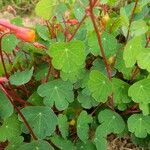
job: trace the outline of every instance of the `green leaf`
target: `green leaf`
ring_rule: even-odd
[[[89,131],[89,125],[88,124],[92,123],[92,117],[89,115],[88,115],[86,111],[82,111],[79,116],[77,120],[77,134],[80,139],[84,142],[88,142],[87,141],[89,137],[89,133],[88,135]]]
[[[26,70],[21,72],[17,71],[17,72],[10,76],[9,80],[11,84],[18,86],[28,83],[31,79],[32,77],[34,68],[32,67],[29,71],[28,69]]]
[[[19,121],[20,120],[18,120],[16,115],[13,115],[11,116],[4,121],[4,122],[0,128],[0,140],[1,142],[5,142],[7,140],[9,141],[10,140],[15,137],[16,137],[20,136],[21,132],[21,125]]]
[[[142,40],[140,36],[136,36],[138,37],[135,37],[128,42],[125,47],[123,55],[123,58],[125,62],[126,67],[132,67],[136,62],[138,54],[142,51],[142,47],[141,42]]]
[[[30,106],[23,108],[21,111],[27,120],[31,127],[35,133],[40,139],[44,139],[47,136],[49,136],[53,134],[55,130],[57,123],[58,123],[57,118],[57,117],[51,109],[52,108],[50,108],[46,106]],[[22,122],[22,120],[19,116],[19,120],[21,120]]]
[[[44,18],[45,20],[49,20],[54,14],[56,7],[58,3],[58,1],[56,0],[40,0],[37,4],[35,9],[36,15],[38,15],[40,17]]]
[[[48,34],[50,34],[47,27],[45,26],[43,26],[39,24],[36,25],[36,30],[38,34],[43,40],[48,41],[49,41],[50,37],[50,35]]]
[[[18,137],[13,136],[11,140],[10,139],[8,146],[4,149],[7,150],[15,150],[23,143],[24,139],[22,136],[16,136]]]
[[[148,27],[145,21],[141,20],[136,21],[132,22],[131,27],[131,32],[133,35],[134,36],[138,36],[144,34],[148,31]]]
[[[135,83],[131,86],[130,87],[128,93],[128,94],[132,99],[134,102],[139,103],[143,103],[147,104],[150,103],[150,97],[149,99],[150,95],[150,91],[149,93],[150,89],[150,83],[149,85],[150,81],[150,78],[146,79],[144,79],[139,81]]]
[[[88,85],[88,87],[90,91],[91,92],[93,97],[94,97],[96,101],[105,103],[107,101],[108,95],[109,97],[112,93],[112,85],[108,78],[105,76],[100,72],[96,70],[92,70],[94,71],[91,71],[89,80]]]
[[[83,7],[82,8],[80,3],[75,3],[74,8],[74,14],[77,19],[80,20],[82,19],[85,13],[85,11]]]
[[[38,93],[41,97],[45,97],[44,100],[44,104],[48,106],[52,107],[55,101],[55,105],[58,110],[63,110],[67,108],[69,104],[70,103],[74,101],[73,85],[69,82],[67,81],[63,81],[59,79],[59,80],[50,81],[50,82],[43,84],[39,86],[37,91]]]
[[[79,142],[76,144],[77,148],[77,150],[96,150],[96,148],[94,144],[90,141],[85,142],[87,143]]]
[[[123,61],[123,51],[119,51],[121,52],[118,52],[118,54],[116,58],[115,67],[118,71],[122,73],[124,78],[126,79],[130,79],[132,73],[133,67],[128,68],[130,67],[127,68],[125,64],[125,61]]]
[[[112,79],[113,87],[113,96],[115,103],[119,104],[124,103],[129,103],[130,101],[130,97],[129,99],[128,94],[129,84],[128,84],[125,82],[119,79],[115,78]]]
[[[117,41],[114,36],[106,32],[103,32],[102,37],[102,42],[106,57],[108,57],[108,58],[115,55],[117,51],[118,47]],[[90,32],[88,36],[88,44],[91,49],[91,53],[96,56],[99,55],[101,56],[101,54],[99,46],[97,39],[96,33],[94,32]]]
[[[67,116],[62,114],[59,114],[58,117],[58,126],[60,131],[63,138],[66,138],[67,137],[69,133],[68,134],[69,126]]]
[[[107,135],[111,133],[115,133],[118,134],[122,132],[123,132],[123,131],[125,128],[125,124],[121,116],[115,112],[112,111],[108,109],[104,109],[106,110],[101,111],[98,116],[98,119],[101,124],[100,127],[101,125],[101,133],[102,131],[101,135]]]
[[[150,104],[144,103],[139,103],[139,107],[142,111],[144,116],[145,115],[149,115],[150,113]]]
[[[37,140],[39,141],[33,141],[30,143],[24,144],[22,145],[18,148],[15,150],[54,150],[54,149],[48,142],[41,140]]]
[[[138,64],[141,69],[145,69],[150,72],[150,48],[144,48],[146,49],[143,48],[142,52],[138,54],[140,55],[137,56],[137,62]]]
[[[107,137],[105,137],[102,135],[101,134],[101,126],[98,126],[96,130],[95,137],[94,141],[96,146],[97,150],[107,150]]]
[[[80,93],[79,93],[77,98],[79,102],[80,102],[82,107],[86,109],[91,109],[89,108],[94,107],[98,105],[99,103],[96,101],[95,100],[91,95],[89,95],[90,92],[89,91],[90,90],[86,91],[88,90],[86,89],[84,90]],[[89,92],[88,95],[87,92],[88,92]]]
[[[15,48],[19,42],[19,41],[16,37],[15,35],[11,34],[9,35],[5,35],[2,39],[2,50],[5,52],[10,53],[14,50],[12,49],[16,49]]]
[[[128,128],[130,132],[135,134],[135,136],[140,138],[144,138],[148,135],[146,134],[150,134],[150,116],[144,116],[141,114],[134,114],[128,118],[128,123],[127,121],[128,125]]]
[[[23,19],[20,17],[18,16],[16,17],[12,19],[11,18],[11,23],[18,26],[23,26]]]
[[[43,105],[43,98],[39,96],[37,92],[33,92],[31,96],[29,97],[27,101],[31,103],[33,105],[39,106]]]
[[[7,97],[2,91],[0,88],[0,117],[3,119],[5,119],[11,116],[12,115],[14,110],[12,105]]]
[[[51,140],[54,144],[55,145],[61,150],[76,150],[76,149],[73,143],[70,141],[57,136],[52,137],[50,138]]]
[[[62,70],[63,72],[68,73],[73,72],[83,67],[85,59],[85,47],[83,42],[79,41],[72,41],[68,43],[61,42],[55,43],[51,45],[48,51],[48,53],[53,59],[52,58],[52,63],[56,69]]]

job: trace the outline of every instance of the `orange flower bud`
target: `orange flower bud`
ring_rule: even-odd
[[[35,40],[35,31],[34,30],[26,29],[28,28],[19,27],[15,25],[14,25],[7,21],[3,19],[0,19],[0,25],[6,28],[10,29],[10,31],[11,31],[15,34],[17,38],[27,42],[34,42]]]
[[[75,25],[79,23],[77,19],[69,19],[71,20],[67,20],[66,23],[69,23],[71,25]]]

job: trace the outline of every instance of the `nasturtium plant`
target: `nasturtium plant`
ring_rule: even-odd
[[[49,107],[45,106],[29,106],[25,108],[24,107],[21,111],[22,113],[26,118],[28,122],[29,122],[35,133],[38,137],[40,139],[44,139],[46,136],[51,135],[53,134],[57,124],[58,124],[57,116],[54,113]],[[23,121],[20,117],[19,120]],[[51,124],[50,126],[48,125]]]
[[[12,105],[11,104],[11,103],[7,97],[3,92],[4,91],[0,90],[0,100],[1,98],[0,103],[0,118],[5,119],[9,117],[13,114],[14,110]]]
[[[12,53],[12,52],[15,48],[17,45],[19,41],[16,37],[15,35],[11,34],[9,35],[5,35],[3,39],[2,40],[2,49],[3,51],[8,53]]]
[[[53,80],[55,81],[51,81],[47,83],[40,85],[37,91],[40,96],[43,97],[44,97],[44,104],[48,106],[51,106],[52,107],[55,102],[55,105],[58,110],[63,110],[67,108],[69,104],[70,103],[74,101],[73,90],[72,92],[73,87],[71,83],[67,81],[57,80]]]
[[[34,68],[32,67],[30,70],[28,69],[24,71],[21,72],[19,71],[10,76],[10,78],[9,79],[11,84],[14,85],[18,86],[23,85],[27,83],[31,80],[33,73]]]
[[[139,144],[141,149],[149,148],[148,143],[150,135],[150,25],[149,16],[150,12],[149,5],[149,0],[129,0],[131,1],[104,0],[35,0],[35,7],[32,18],[33,24],[25,25],[24,17],[20,17],[16,15],[10,19],[0,18],[0,95],[0,149],[13,150],[52,150],[56,149],[65,150],[102,150],[113,149],[111,142],[122,139],[130,137],[124,141],[133,141],[134,144],[117,144],[117,149],[132,149]],[[15,14],[15,10],[9,7],[8,10]],[[14,1],[15,8],[18,1]],[[127,146],[132,145],[132,147]]]
[[[150,116],[144,116],[141,114],[135,114],[131,116],[128,118],[128,127],[130,132],[134,133],[136,137],[143,138],[144,138],[148,135],[146,134],[150,134],[150,125],[149,127],[150,121]]]
[[[100,72],[96,70],[92,70],[89,77],[88,87],[91,93],[92,93],[92,97],[95,98],[96,101],[105,103],[107,101],[108,95],[109,97],[112,93],[112,84],[107,77]],[[98,91],[100,90],[101,92]]]
[[[77,122],[77,133],[79,137],[83,142],[87,142],[87,141],[89,137],[88,133],[89,129],[89,125],[88,124],[92,123],[92,117],[88,115],[86,111],[82,111],[79,116]]]
[[[62,42],[55,43],[51,45],[48,51],[48,53],[52,59],[52,63],[56,69],[62,70],[63,72],[68,73],[76,71],[82,68],[84,64],[85,58],[85,47],[83,42],[79,41],[72,41],[68,43]]]

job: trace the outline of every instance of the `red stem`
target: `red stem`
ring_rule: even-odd
[[[108,64],[104,49],[102,43],[101,35],[100,34],[97,26],[96,23],[93,11],[92,3],[91,0],[90,1],[90,11],[91,15],[90,15],[94,28],[96,33],[99,46],[102,57],[106,68],[107,74],[109,79],[111,80],[111,69],[109,64]]]
[[[16,111],[20,116],[22,119],[24,123],[28,129],[34,140],[37,140],[38,139],[34,133],[32,129],[26,119],[22,113],[14,103],[14,102],[11,96],[7,91],[3,85],[4,84],[1,84],[1,88],[2,90],[6,95],[13,106]]]
[[[84,15],[80,22],[79,23],[77,27],[74,31],[72,35],[68,40],[68,42],[72,40],[76,34],[82,24],[85,20],[87,16],[88,15]]]

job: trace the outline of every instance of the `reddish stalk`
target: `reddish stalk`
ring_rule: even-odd
[[[135,11],[137,7],[138,3],[138,0],[135,0],[135,4],[133,9],[131,15],[129,22],[128,30],[126,39],[128,40],[131,27],[132,21],[134,17]]]
[[[48,72],[46,77],[45,82],[48,82],[50,74],[51,74],[51,67],[52,67],[50,63],[49,65]]]
[[[86,14],[85,14],[79,23],[77,27],[74,31],[72,35],[68,40],[68,42],[72,40],[76,34],[82,24],[85,20],[87,16]]]
[[[111,80],[111,69],[109,64],[108,64],[104,49],[102,43],[101,35],[100,34],[96,23],[93,11],[92,2],[91,0],[90,1],[90,11],[91,15],[90,15],[94,28],[96,33],[99,46],[102,57],[106,68],[107,74],[109,79]]]
[[[4,93],[5,93],[8,98],[10,102],[13,106],[17,113],[19,114],[23,121],[30,133],[34,140],[38,140],[38,139],[30,126],[28,122],[22,113],[14,103],[13,99],[10,94],[6,91],[4,86],[2,85],[4,84],[1,84],[1,88]]]

